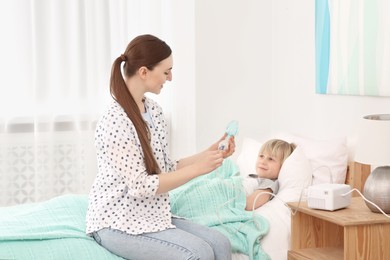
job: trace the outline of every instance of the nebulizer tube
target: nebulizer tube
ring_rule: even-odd
[[[230,188],[236,190],[236,196],[223,203],[223,204],[216,209],[217,217],[221,225],[226,228],[227,231],[232,232],[233,228],[233,234],[239,232],[241,228],[250,223],[253,222],[257,228],[260,228],[258,223],[256,221],[255,216],[253,210],[253,218],[244,222],[237,228],[235,227],[225,226],[221,218],[220,212],[222,208],[227,206],[235,200],[242,196],[242,193],[245,193],[244,189],[242,185],[238,186],[234,185],[223,178],[220,172],[222,166],[215,171],[217,177],[226,185]],[[226,135],[225,139],[220,142],[218,148],[220,150],[224,150],[228,149],[229,145],[229,140],[232,136],[236,136],[238,133],[238,121],[234,120],[227,125],[226,130]]]

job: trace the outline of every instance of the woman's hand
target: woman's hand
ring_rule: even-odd
[[[224,159],[232,155],[235,151],[235,140],[234,136],[230,136],[228,142],[228,144],[224,150],[222,150],[223,157]],[[207,150],[218,150],[219,144],[220,142],[224,141],[227,136],[226,132],[217,142],[210,146],[211,147]]]
[[[209,173],[222,165],[223,161],[223,152],[220,150],[207,150],[202,153],[199,159],[195,164],[197,168],[201,173],[201,174],[205,174]]]
[[[204,151],[189,157],[183,158],[178,161],[177,167],[176,169],[178,170],[182,168],[199,162],[203,162],[207,161],[210,155],[213,154],[219,154],[222,160],[232,155],[235,151],[235,141],[234,136],[230,137],[228,141],[228,145],[226,145],[226,149],[224,150],[220,150],[218,149],[219,143],[225,139],[227,135],[226,133],[225,133],[222,138],[215,143],[211,145],[208,149],[204,150]],[[217,165],[217,167],[215,165],[208,168],[211,169],[214,167],[216,168],[221,165]]]
[[[219,143],[226,138],[227,134],[225,134],[220,140],[212,145],[206,150],[192,156],[184,158],[179,160],[175,171],[168,174],[160,174],[158,175],[160,183],[157,193],[162,193],[167,192],[182,185],[190,180],[199,176],[205,174],[209,173],[221,166],[223,162],[223,160],[233,154],[235,150],[235,141],[233,136],[229,138],[227,146],[226,144],[226,149],[222,150],[218,149]]]
[[[214,150],[206,150],[193,156],[185,158],[179,161],[176,171],[171,172],[167,174],[158,174],[159,182],[159,186],[157,192],[158,194],[167,192],[182,185],[187,182],[197,177],[211,172],[222,165],[223,161],[223,151],[216,149]]]
[[[229,144],[227,148],[227,149],[224,150],[223,153],[224,158],[226,158],[232,155],[235,151],[235,140],[234,136],[231,136],[229,139]]]

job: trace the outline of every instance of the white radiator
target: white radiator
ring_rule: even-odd
[[[64,128],[57,131],[33,131],[28,127],[21,127],[22,131],[16,127],[10,131],[0,133],[0,206],[6,206],[24,203],[36,202],[46,200],[59,195],[70,193],[78,193],[87,194],[89,191],[97,171],[95,149],[93,144],[94,134],[92,128],[82,131],[77,131]]]

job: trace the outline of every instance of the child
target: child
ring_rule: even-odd
[[[239,171],[238,167],[233,161],[228,159],[224,161],[223,165],[208,175],[201,176],[190,182],[170,192],[171,206],[173,214],[213,228],[220,231],[231,240],[232,248],[233,252],[238,252],[252,256],[252,259],[264,259],[258,255],[262,253],[258,245],[254,244],[254,238],[261,239],[266,233],[268,223],[266,219],[259,214],[252,214],[253,207],[258,208],[273,197],[268,194],[262,192],[266,192],[278,193],[278,183],[277,181],[280,169],[285,160],[294,150],[297,145],[276,139],[268,141],[261,147],[256,164],[256,174],[243,178]],[[246,188],[252,189],[247,193]]]
[[[261,146],[255,167],[256,167],[256,174],[250,174],[244,181],[244,186],[246,189],[247,196],[246,205],[246,210],[250,211],[261,206],[273,198],[272,195],[265,192],[276,194],[279,188],[278,181],[278,176],[282,165],[289,155],[291,155],[296,147],[295,143],[289,143],[279,139],[271,139]]]

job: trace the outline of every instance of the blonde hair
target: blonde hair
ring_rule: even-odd
[[[277,139],[271,139],[263,144],[260,149],[259,153],[268,152],[271,156],[279,158],[280,159],[282,165],[288,156],[290,156],[295,149],[297,145],[293,143],[289,143],[283,140]]]

